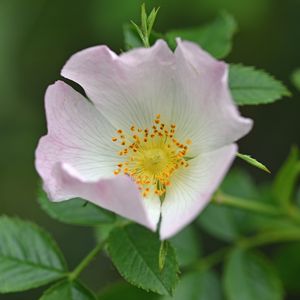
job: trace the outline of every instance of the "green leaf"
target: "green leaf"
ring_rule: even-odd
[[[198,272],[190,273],[182,277],[176,289],[173,297],[163,297],[162,300],[188,300],[197,299],[202,300],[200,299],[207,300],[219,300],[223,299],[221,290],[221,286],[218,278],[215,273],[211,271],[205,272]]]
[[[283,299],[283,291],[281,283],[276,273],[276,271],[268,261],[261,256],[238,249],[235,249],[231,254],[225,267],[224,281],[225,293],[228,300],[251,300],[255,299],[272,300],[279,300]]]
[[[128,31],[129,28],[125,29],[125,43],[126,47],[132,47],[130,42],[132,42],[137,45],[142,41],[141,46],[148,47],[151,45],[150,40],[151,35],[153,26],[159,9],[153,8],[151,12],[148,17],[146,10],[145,3],[143,3],[141,7],[141,24],[140,26],[135,23],[136,22],[131,21],[134,31],[132,32]],[[139,35],[140,41],[136,40],[134,34],[137,34],[138,37]],[[129,45],[126,40],[128,37],[129,39]]]
[[[300,90],[300,68],[298,69],[296,69],[292,74],[291,79],[293,83],[298,90]]]
[[[205,231],[218,238],[227,241],[232,241],[251,231],[253,227],[252,223],[253,215],[245,211],[236,208],[224,206],[212,203],[211,202],[199,216],[197,222]],[[220,188],[220,190],[230,195],[247,199],[257,199],[259,196],[256,186],[252,179],[245,171],[239,170],[232,170],[226,177]],[[249,201],[251,200],[244,200]]]
[[[105,241],[108,237],[110,233],[116,226],[116,224],[114,223],[108,223],[110,224],[105,224],[95,227],[94,232],[94,236],[98,244],[99,243]]]
[[[170,245],[168,241],[164,240],[165,241],[161,241],[161,243],[159,251],[159,269],[161,272],[164,268],[166,259],[168,253],[169,245]]]
[[[91,291],[90,291],[78,282],[71,282],[65,281],[57,284],[47,290],[40,299],[41,300],[92,300],[96,300],[96,298]]]
[[[19,220],[20,219],[3,216],[0,219],[0,293],[4,293],[22,291],[38,287],[65,276],[66,270],[66,265],[62,255],[56,244],[46,232],[37,226],[31,223]]]
[[[255,159],[253,158],[249,155],[241,154],[242,153],[237,153],[237,157],[238,157],[243,160],[250,164],[251,165],[264,171],[268,173],[271,173],[269,169],[264,165]]]
[[[109,223],[114,222],[115,218],[114,214],[87,201],[83,199],[77,198],[72,199],[60,202],[53,202],[48,199],[46,194],[43,190],[39,192],[38,200],[42,208],[49,216],[64,223],[78,225],[82,225],[91,226],[98,225],[102,223]]]
[[[157,236],[157,235],[140,226],[132,224],[124,227],[114,229],[111,233],[108,242],[108,252],[114,264],[122,276],[130,283],[146,290],[150,290],[160,294],[172,294],[178,279],[178,267],[174,250],[170,244],[168,247],[168,252],[165,258],[164,268],[160,271],[159,264],[160,241]]]
[[[123,33],[124,39],[125,49],[128,50],[135,48],[144,47],[143,41],[142,41],[140,36],[141,32],[139,34],[136,27],[138,25],[130,23],[132,24],[125,24],[123,27]],[[153,45],[157,39],[162,38],[164,37],[160,34],[152,30],[149,37],[150,43],[150,45]]]
[[[241,237],[242,235],[240,228],[238,227],[238,223],[234,217],[237,211],[233,212],[233,208],[224,206],[218,206],[214,204],[209,204],[198,218],[198,222],[203,229],[213,236],[219,239],[226,241],[232,241],[237,239]]]
[[[141,6],[141,28],[142,32],[146,37],[147,35],[147,31],[148,27],[147,20],[147,16],[145,4],[144,2]]]
[[[175,249],[177,258],[180,266],[184,267],[190,265],[194,262],[200,257],[202,252],[201,249],[199,242],[199,238],[196,231],[193,226],[188,226],[178,233],[178,234],[171,238],[170,242]]]
[[[299,294],[300,292],[299,278],[300,262],[300,255],[299,257],[300,249],[300,243],[291,243],[285,245],[279,246],[276,250],[273,261],[275,266],[277,269],[283,282],[285,288],[290,292]]]
[[[143,47],[145,43],[144,36],[143,32],[142,31],[138,25],[132,21],[131,22],[131,27],[130,29],[130,25],[125,25],[124,28],[125,48],[128,50],[132,48]]]
[[[294,193],[296,184],[300,174],[300,159],[299,150],[295,147],[293,147],[289,156],[277,174],[273,186],[273,192],[275,197],[283,208],[288,208],[291,202],[293,193]]]
[[[153,8],[149,15],[147,20],[148,32],[149,33],[151,34],[153,26],[155,22],[159,9],[160,8]]]
[[[262,70],[257,70],[253,67],[238,65],[230,65],[229,80],[229,84],[233,97],[233,98],[238,105],[249,105],[264,104],[271,103],[282,98],[284,96],[290,96],[290,93],[286,87],[279,81],[264,71]]]
[[[113,223],[104,223],[94,228],[95,240],[96,238],[97,243],[101,243],[106,240],[109,236],[111,231],[117,227],[122,227],[127,225],[132,222],[118,215],[116,215],[115,220]]]
[[[114,284],[102,291],[98,297],[98,300],[136,300],[134,299],[139,300],[139,299],[144,300],[160,300],[160,296],[156,294],[139,289],[125,282],[119,282],[121,283]]]
[[[171,48],[176,48],[176,43],[175,39],[178,37],[183,38],[181,39],[194,42],[198,44],[205,50],[217,58],[223,58],[227,56],[230,52],[232,47],[232,40],[233,36],[237,30],[237,25],[234,19],[230,14],[223,12],[216,19],[204,26],[196,28],[174,30],[166,33],[166,38]]]

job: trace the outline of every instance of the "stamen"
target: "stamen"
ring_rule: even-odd
[[[137,185],[143,197],[147,197],[151,194],[156,195],[163,199],[167,189],[171,184],[173,174],[180,168],[185,168],[189,166],[185,158],[186,154],[189,150],[189,146],[193,142],[188,138],[185,143],[182,143],[174,137],[176,130],[176,124],[169,125],[161,122],[161,115],[157,114],[150,127],[142,129],[133,124],[128,133],[118,128],[117,133],[119,134],[120,144],[123,148],[118,153],[123,162],[117,163],[117,169],[113,171],[115,175],[124,174],[130,176]],[[113,136],[112,141],[115,142],[119,139]]]

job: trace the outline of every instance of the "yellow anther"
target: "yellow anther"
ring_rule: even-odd
[[[125,132],[121,129],[116,130],[120,137],[112,137],[113,143],[119,139],[119,144],[122,149],[118,153],[122,160],[117,166],[118,168],[113,173],[117,175],[121,173],[130,176],[137,185],[143,196],[146,197],[151,193],[162,197],[166,192],[166,187],[171,186],[172,176],[177,169],[189,166],[184,158],[188,150],[188,145],[192,142],[188,139],[184,144],[175,138],[175,132],[176,124],[170,124],[162,123],[160,114],[157,114],[150,127],[144,128],[138,128],[135,124],[130,127],[129,133]]]

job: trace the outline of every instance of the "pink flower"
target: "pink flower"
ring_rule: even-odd
[[[217,61],[193,43],[178,40],[178,46],[173,54],[164,41],[160,40],[153,47],[136,49],[118,56],[105,46],[98,46],[81,51],[72,56],[62,70],[62,76],[80,84],[87,94],[88,100],[61,80],[49,87],[45,97],[48,128],[48,134],[40,139],[36,152],[36,168],[44,183],[44,188],[52,201],[61,201],[76,197],[81,197],[98,205],[139,223],[155,231],[161,215],[160,235],[162,239],[169,238],[193,220],[205,206],[220,183],[236,155],[237,147],[234,142],[249,132],[252,126],[252,121],[240,116],[232,100],[228,86],[228,68],[225,63]]]

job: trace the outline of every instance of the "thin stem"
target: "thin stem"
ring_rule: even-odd
[[[248,200],[224,194],[225,193],[219,192],[218,192],[211,201],[217,204],[222,204],[239,208],[247,210],[258,213],[261,213],[274,216],[282,216],[283,212],[279,209],[271,205],[266,204],[255,201]]]
[[[212,200],[213,203],[218,204],[222,204],[254,212],[271,216],[279,216],[287,218],[299,224],[300,222],[300,212],[297,206],[291,205],[288,209],[282,210],[282,208],[273,206],[269,204],[262,203],[252,200],[237,197],[225,194],[219,191],[215,195]]]
[[[81,273],[92,261],[101,251],[104,247],[106,243],[106,241],[103,241],[95,246],[95,248],[91,250],[88,254],[79,264],[68,276],[70,281],[74,281]]]
[[[274,243],[284,242],[291,241],[300,241],[300,229],[296,228],[286,229],[278,231],[261,233],[253,237],[244,238],[237,242],[237,246],[244,249],[248,249]],[[223,258],[229,254],[231,250],[233,250],[236,246],[234,245],[232,246],[227,246],[220,249],[205,257],[192,265],[188,266],[187,269],[188,271],[195,270],[200,270],[202,271],[210,269],[216,265],[222,262]]]
[[[264,232],[257,235],[253,237],[242,239],[238,242],[238,245],[243,248],[249,249],[250,248],[262,246],[269,244],[281,242],[292,241],[296,241],[300,240],[300,229],[296,228],[291,228],[293,229],[283,229],[272,232]]]

